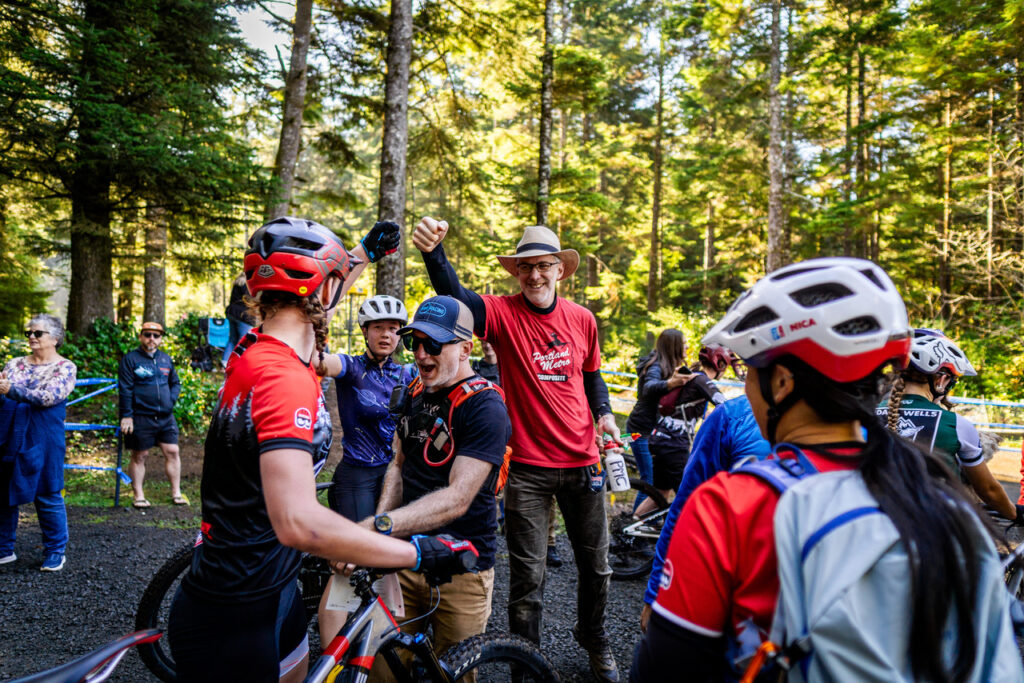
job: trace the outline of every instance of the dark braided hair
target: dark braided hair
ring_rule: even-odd
[[[974,619],[974,610],[981,570],[979,557],[984,551],[984,539],[978,528],[990,529],[989,525],[978,513],[956,477],[940,459],[893,435],[874,414],[885,384],[884,366],[859,381],[840,384],[824,376],[793,356],[787,356],[777,361],[793,373],[795,385],[812,409],[823,421],[833,423],[858,420],[868,433],[860,468],[865,484],[898,531],[908,556],[912,609],[910,635],[910,662],[916,680],[960,682],[968,679],[975,660],[977,641]],[[950,670],[944,660],[943,631],[952,614],[955,614],[957,642]],[[758,371],[771,373],[772,366]]]
[[[887,429],[894,434],[899,434],[898,426],[899,410],[905,391],[905,379],[903,375],[899,374],[893,383],[888,401],[886,421]]]

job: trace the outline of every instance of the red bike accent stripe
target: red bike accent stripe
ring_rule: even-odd
[[[363,656],[352,658],[349,662],[350,667],[357,667],[362,668],[368,671],[372,668],[374,660],[374,656]]]
[[[388,617],[392,624],[397,628],[399,627],[398,623],[394,618],[391,612],[388,608],[386,604],[379,595],[377,599],[383,611]],[[1022,452],[1024,452],[1024,447],[1022,447]],[[1021,461],[1024,462],[1024,460]]]
[[[335,637],[323,651],[323,654],[330,656],[337,661],[348,650],[350,643],[347,637],[342,635],[340,635]]]

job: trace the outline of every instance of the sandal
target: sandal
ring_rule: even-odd
[[[151,508],[151,503],[147,499],[143,498],[135,498],[133,501],[133,508],[141,509],[144,508]]]
[[[189,506],[190,502],[186,495],[180,493],[180,495],[173,497],[172,501],[174,505],[183,506]]]

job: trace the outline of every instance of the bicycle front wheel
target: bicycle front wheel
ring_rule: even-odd
[[[442,657],[441,662],[451,673],[455,681],[475,680],[480,682],[512,680],[514,671],[518,680],[555,683],[559,680],[557,672],[542,652],[534,644],[516,635],[481,634],[467,639],[455,645]]]
[[[609,564],[612,570],[612,578],[618,580],[647,579],[652,568],[655,548],[664,518],[669,505],[662,494],[651,485],[637,479],[630,479],[632,494],[643,493],[655,503],[656,509],[639,519],[632,516],[631,507],[627,505],[625,510],[619,510],[611,518],[609,527]]]
[[[190,543],[187,547],[183,548],[163,564],[147,586],[141,598],[137,609],[135,625],[136,630],[159,628],[166,632],[171,605],[181,579],[191,565],[195,545]],[[177,681],[175,664],[170,652],[169,643],[166,637],[151,643],[142,644],[137,647],[140,657],[151,672],[161,680],[170,683]]]

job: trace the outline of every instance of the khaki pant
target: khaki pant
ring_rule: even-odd
[[[451,646],[474,635],[484,633],[491,611],[494,577],[494,568],[482,572],[456,575],[451,583],[440,585],[440,603],[428,619],[417,621],[402,627],[403,632],[415,634],[426,630],[428,624],[432,626],[434,648],[440,658]],[[398,573],[405,609],[405,616],[401,621],[408,621],[427,613],[432,605],[432,592],[423,576],[410,570],[403,570]],[[395,681],[383,657],[377,657],[371,673],[371,681],[391,682]],[[462,681],[469,682],[475,680],[475,676],[466,676]]]

